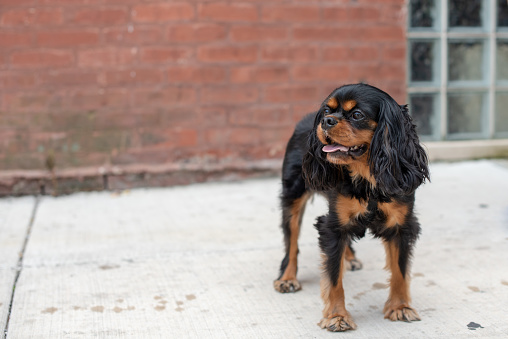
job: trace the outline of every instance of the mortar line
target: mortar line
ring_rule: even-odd
[[[9,306],[6,323],[4,330],[4,339],[7,339],[8,335],[9,323],[10,321],[13,304],[16,288],[17,283],[23,268],[23,264],[24,256],[28,243],[32,230],[38,208],[41,199],[39,195],[35,197],[35,201],[30,218],[27,228],[24,241],[20,252],[16,267],[16,273],[12,288],[12,291]]]

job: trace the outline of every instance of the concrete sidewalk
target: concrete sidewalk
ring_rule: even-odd
[[[317,196],[308,207],[301,236],[299,278],[304,290],[294,294],[279,294],[271,287],[283,255],[278,203],[279,183],[278,178],[227,183],[216,183],[161,189],[142,189],[123,192],[84,193],[61,197],[26,197],[0,200],[0,328],[8,328],[6,338],[339,338],[508,338],[508,169],[506,162],[478,161],[431,165],[432,183],[421,187],[417,194],[417,208],[423,231],[415,252],[412,285],[413,306],[419,311],[423,321],[412,323],[394,323],[383,319],[382,308],[388,292],[384,287],[389,274],[384,269],[384,251],[380,242],[368,236],[356,244],[357,255],[365,265],[361,271],[347,272],[345,279],[346,303],[358,326],[356,331],[344,333],[328,333],[317,326],[323,308],[319,290],[320,258],[316,232],[312,226],[315,217],[326,212],[325,202]]]

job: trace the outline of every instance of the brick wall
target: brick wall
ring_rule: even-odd
[[[265,0],[214,1],[200,0],[175,1],[131,0],[0,0],[0,171],[19,170],[44,170],[54,164],[56,170],[108,167],[124,168],[136,164],[152,165],[207,162],[252,161],[263,159],[280,159],[293,126],[303,115],[315,109],[331,90],[343,84],[362,81],[382,87],[402,102],[405,95],[405,0],[368,1],[364,0],[309,0],[305,1]]]

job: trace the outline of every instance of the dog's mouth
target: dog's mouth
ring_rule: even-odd
[[[323,152],[335,155],[348,155],[356,157],[358,157],[364,154],[367,150],[368,146],[365,144],[357,145],[348,147],[337,143],[330,143],[330,144],[323,146],[322,150]]]

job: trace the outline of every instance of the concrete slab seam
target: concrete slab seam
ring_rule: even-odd
[[[36,215],[40,200],[40,196],[37,196],[34,204],[27,228],[24,241],[21,249],[16,267],[16,275],[13,283],[11,296],[9,306],[6,323],[3,333],[3,338],[7,339],[8,333],[9,324],[11,315],[15,293],[15,289],[23,267],[23,262],[24,256],[28,243],[32,230]]]

